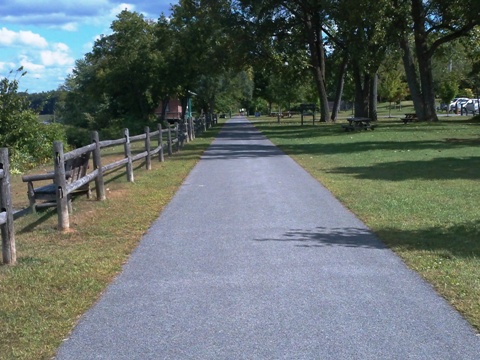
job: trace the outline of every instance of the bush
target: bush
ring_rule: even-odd
[[[82,147],[91,143],[91,133],[90,131],[86,129],[73,126],[66,126],[66,136],[68,144],[74,148],[77,148]]]
[[[26,98],[18,95],[18,79],[12,80],[5,78],[0,81],[0,147],[9,147],[11,158],[13,171],[22,171],[53,158],[52,142],[56,140],[66,141],[65,131],[63,125],[57,124],[41,124],[38,119],[38,114],[31,110],[28,102]],[[18,68],[16,75],[24,76],[23,68]]]

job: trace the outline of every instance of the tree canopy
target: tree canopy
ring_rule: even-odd
[[[64,122],[78,126],[115,129],[126,125],[139,129],[155,119],[154,112],[160,101],[175,97],[185,100],[191,92],[197,93],[194,100],[198,111],[223,112],[242,107],[254,110],[271,106],[286,107],[312,99],[320,105],[320,117],[323,122],[334,118],[344,90],[354,89],[355,115],[375,118],[377,96],[382,95],[392,101],[405,95],[406,83],[419,118],[436,121],[436,102],[444,82],[441,63],[453,61],[453,53],[447,51],[450,44],[469,50],[463,57],[469,65],[463,67],[473,70],[478,63],[480,4],[477,0],[335,0],[222,0],[214,2],[202,0],[180,0],[172,9],[171,16],[160,15],[156,22],[134,12],[122,11],[111,25],[112,34],[100,38],[85,58],[77,61],[73,74],[65,83],[66,94],[62,103]],[[462,80],[472,87],[480,87],[474,73]],[[393,57],[404,65],[401,69],[396,65],[389,69],[387,60]],[[376,88],[380,81],[380,95]]]

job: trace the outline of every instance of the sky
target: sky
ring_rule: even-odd
[[[95,40],[101,35],[111,34],[110,26],[120,12],[126,9],[143,14],[146,18],[157,20],[162,13],[168,15],[172,5],[178,2],[174,0],[129,0],[125,1],[105,0],[0,0],[0,78],[19,79],[19,91],[33,93],[55,90],[64,83],[65,78],[70,74],[75,65],[75,61],[83,58],[85,54],[91,51]],[[24,77],[15,76],[15,72],[21,65],[27,73]]]

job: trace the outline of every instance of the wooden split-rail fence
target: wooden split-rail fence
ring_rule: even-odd
[[[2,256],[4,264],[15,264],[16,260],[15,239],[14,240],[13,212],[10,185],[10,176],[9,165],[8,148],[0,148],[0,223],[2,239]]]
[[[194,140],[197,135],[217,123],[216,115],[208,115],[195,119],[191,118],[163,129],[160,123],[156,131],[151,132],[149,127],[145,127],[143,134],[130,136],[129,129],[124,129],[124,135],[121,139],[100,141],[97,131],[92,132],[92,143],[64,154],[64,147],[62,142],[56,140],[53,145],[54,161],[54,169],[52,173],[37,175],[28,175],[23,177],[23,181],[29,183],[28,188],[30,207],[14,213],[12,206],[10,186],[8,149],[0,147],[0,223],[2,238],[2,244],[3,264],[13,265],[16,261],[16,255],[13,223],[15,219],[42,207],[53,206],[57,208],[59,230],[67,230],[70,226],[69,216],[71,212],[71,197],[77,190],[88,186],[90,182],[95,181],[96,200],[102,201],[106,199],[103,175],[107,172],[125,166],[128,182],[134,182],[133,163],[138,160],[145,159],[146,169],[150,171],[152,158],[157,156],[159,161],[165,161],[165,152],[170,156],[175,151],[179,151],[185,143]],[[53,200],[44,204],[36,204],[34,186],[30,184],[38,180],[47,180],[52,179]],[[71,180],[73,175],[66,164],[82,157],[89,159],[91,154],[93,162],[93,170]],[[124,158],[106,165],[102,164],[101,150],[109,147],[123,145],[124,149]],[[134,155],[131,150],[131,143],[144,141],[144,151]],[[157,146],[152,148],[152,138],[156,139]]]

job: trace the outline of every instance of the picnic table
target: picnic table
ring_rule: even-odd
[[[348,124],[343,124],[342,127],[347,131],[362,130],[366,130],[370,129],[374,131],[375,125],[371,124],[372,120],[372,119],[365,117],[349,117],[348,119],[347,117]]]
[[[406,124],[409,122],[413,121],[417,121],[418,119],[416,113],[407,113],[403,119],[402,117],[402,121]]]

